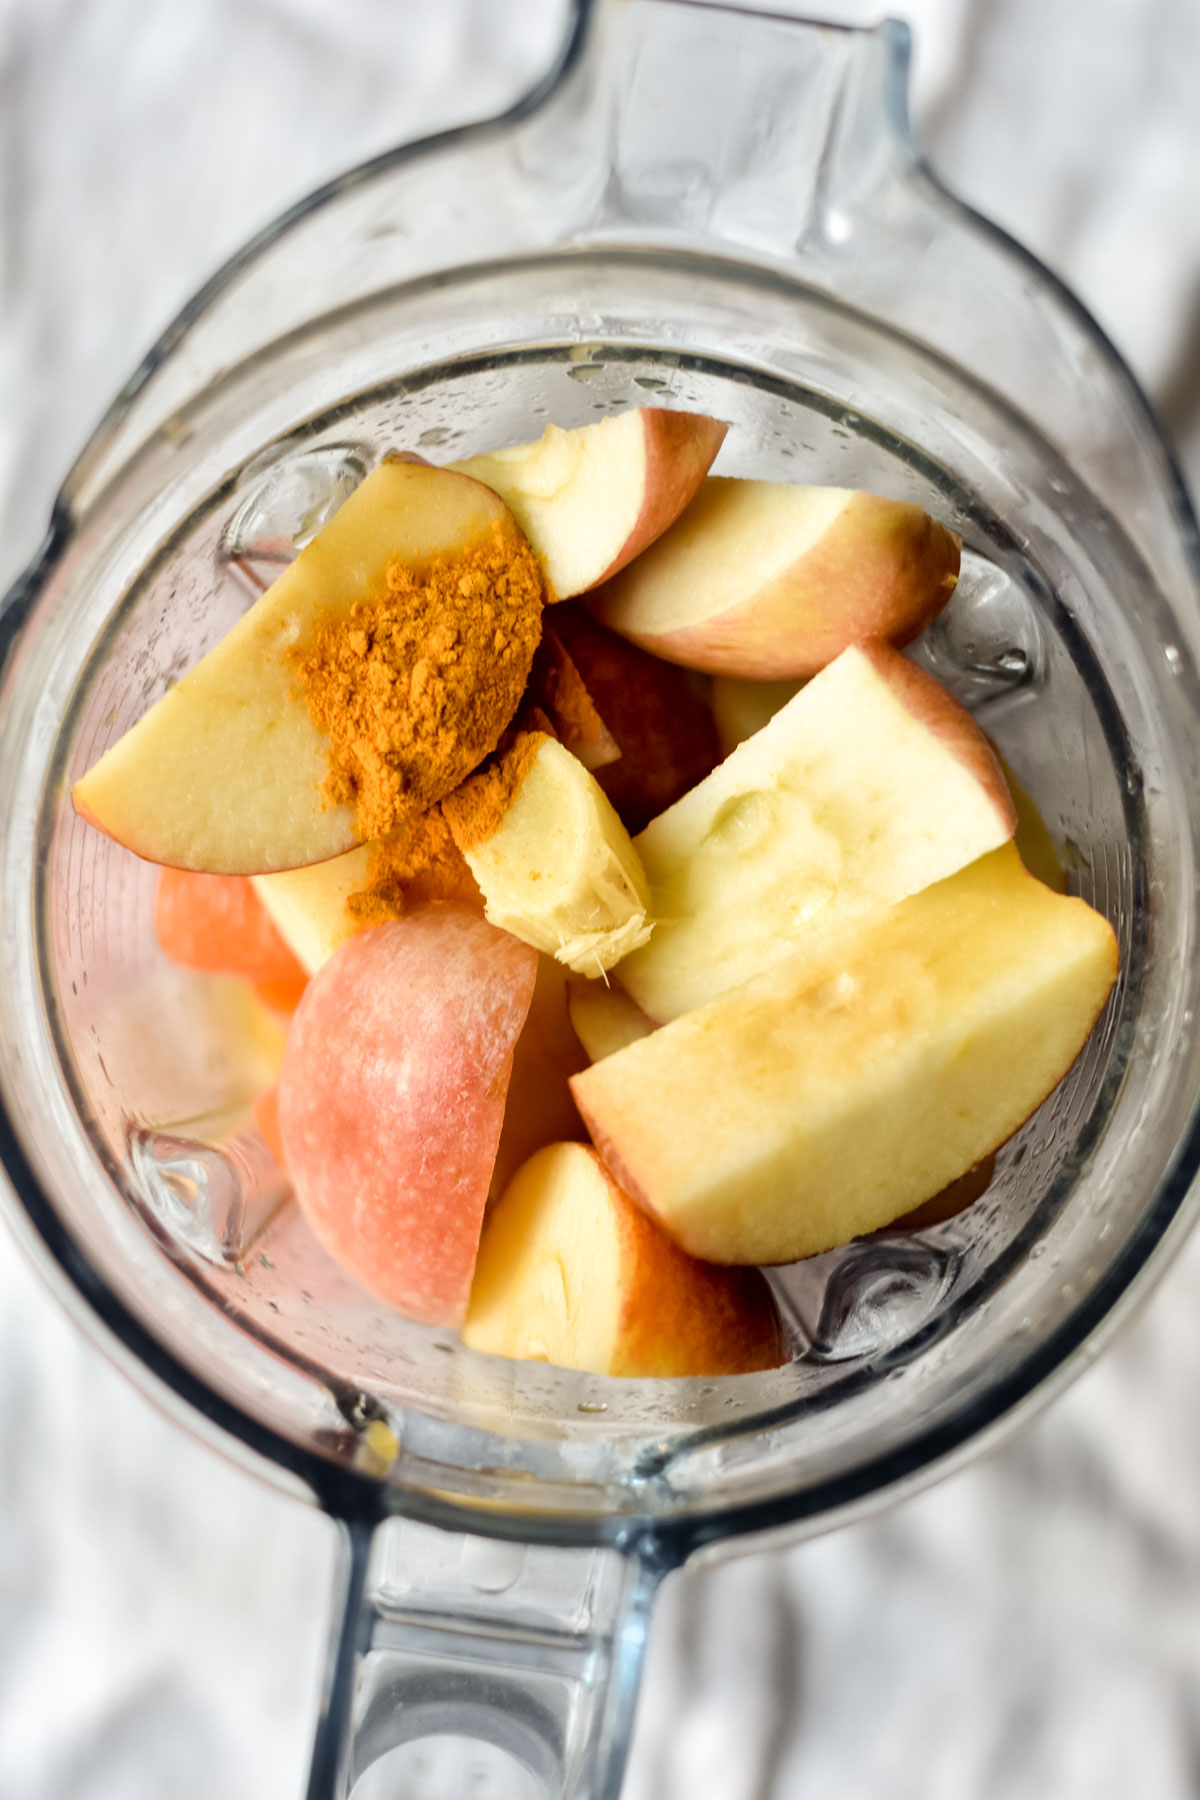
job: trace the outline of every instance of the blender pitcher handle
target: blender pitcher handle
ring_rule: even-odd
[[[446,1796],[467,1791],[483,1800],[518,1792],[549,1800],[617,1800],[629,1744],[650,1606],[664,1568],[650,1542],[625,1548],[532,1546],[457,1534],[396,1517],[379,1526],[343,1522],[334,1617],[306,1800],[351,1800],[370,1770],[387,1758],[386,1792],[406,1792],[442,1775]]]

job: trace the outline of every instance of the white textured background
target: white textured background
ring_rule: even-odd
[[[1200,1777],[1200,1242],[1193,1243],[1127,1341],[1035,1426],[986,1463],[879,1522],[806,1547],[675,1579],[662,1597],[628,1785],[631,1800],[1192,1800]],[[496,108],[550,59],[560,0],[0,0],[0,579],[12,576],[36,543],[56,481],[114,388],[185,296],[248,232],[321,178],[396,140]],[[290,1800],[301,1792],[332,1560],[328,1526],[202,1451],[161,1419],[70,1328],[0,1237],[0,1800]],[[1021,237],[1079,289],[1150,389],[1200,481],[1200,0],[914,0],[917,117],[936,168],[953,187]],[[868,22],[878,6],[813,0],[831,18]]]

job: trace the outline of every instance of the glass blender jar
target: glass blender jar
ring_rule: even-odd
[[[411,1794],[417,1746],[441,1790],[608,1797],[619,1791],[647,1616],[663,1573],[751,1534],[814,1532],[911,1491],[1008,1429],[1092,1357],[1148,1287],[1190,1221],[1197,1157],[1196,835],[1200,722],[1197,527],[1170,456],[1131,377],[1083,311],[1043,268],[943,192],[921,166],[906,125],[904,31],[851,31],[679,0],[581,0],[555,72],[505,119],[388,154],[317,193],[252,242],[198,294],[126,386],[64,484],[44,545],[0,614],[0,1099],[0,1147],[16,1200],[12,1222],[73,1309],[160,1399],[342,1522],[344,1589],[313,1758],[310,1796]],[[962,1217],[916,1234],[885,1233],[776,1274],[794,1361],[772,1374],[701,1382],[624,1382],[481,1357],[381,1309],[333,1267],[309,1236],[247,1116],[266,1054],[223,987],[165,965],[150,924],[155,873],[83,825],[69,809],[69,783],[228,628],[271,572],[389,448],[454,458],[648,401],[727,418],[724,473],[865,487],[924,504],[965,538],[961,588],[917,654],[971,708],[1039,803],[1074,888],[1109,916],[1120,937],[1123,976],[1106,1016],[1067,1081],[1002,1153],[989,1194]]]

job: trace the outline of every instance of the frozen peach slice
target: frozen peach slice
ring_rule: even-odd
[[[882,637],[902,646],[918,636],[948,601],[959,577],[961,540],[914,505],[853,490],[709,477],[673,528],[594,597],[593,604],[607,624],[651,652],[693,669],[760,679],[797,678],[816,673],[849,645],[865,637]]]
[[[671,525],[690,501],[715,458],[728,429],[723,422],[697,414],[644,407],[568,431],[550,424],[538,441],[473,457],[451,466],[489,486],[506,501],[543,564],[555,598],[564,599],[589,589],[624,567]]]
[[[255,995],[266,1008],[280,1018],[291,1018],[297,1010],[307,988],[308,978],[304,973],[300,975],[279,980],[256,981],[252,984]]]
[[[286,1166],[279,1124],[279,1089],[277,1084],[261,1091],[251,1106],[251,1119],[280,1167]]]
[[[172,962],[207,973],[235,976],[257,982],[275,983],[304,978],[305,973],[258,898],[250,881],[238,876],[218,876],[164,868],[160,876],[155,901],[155,925],[160,944]]]
[[[347,617],[355,605],[381,598],[391,561],[420,571],[439,558],[461,556],[497,529],[523,543],[507,508],[487,487],[449,471],[389,459],[373,471],[297,558],[213,649],[110,748],[72,790],[78,813],[147,860],[188,869],[248,875],[318,863],[348,850],[359,837],[350,808],[327,804],[321,789],[327,773],[328,738],[314,724],[298,687],[296,660],[310,646],[318,626]],[[475,762],[490,752],[495,741],[478,746]],[[528,668],[520,672],[514,706]]]
[[[636,833],[710,773],[722,757],[713,715],[694,676],[643,651],[602,625],[580,606],[566,605],[553,609],[553,631],[571,657],[601,718],[620,750],[620,759],[598,769],[596,778],[627,829]]]
[[[739,1374],[778,1366],[788,1359],[786,1342],[768,1284],[757,1270],[716,1268],[687,1256],[624,1195],[591,1147],[567,1142],[546,1147],[522,1167],[485,1225],[463,1338],[475,1350],[619,1377],[693,1377]]]
[[[434,904],[353,937],[314,976],[289,1033],[279,1084],[279,1126],[287,1166],[304,1216],[329,1253],[367,1289],[414,1320],[457,1327],[465,1314],[483,1214],[500,1136],[514,1049],[529,1008],[537,972],[537,954],[466,908]]]

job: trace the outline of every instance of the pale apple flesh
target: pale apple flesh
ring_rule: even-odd
[[[936,885],[846,930],[815,956],[803,952],[573,1077],[573,1092],[593,1139],[616,1179],[689,1253],[721,1262],[776,1264],[817,1253],[887,1224],[934,1195],[1008,1139],[1051,1093],[1082,1049],[1117,977],[1117,946],[1110,924],[1082,901],[1054,894],[1026,872],[1010,844]]]
[[[487,838],[473,839],[462,807],[471,784],[442,804],[445,817],[484,897],[487,919],[575,970],[598,976],[651,936],[647,889],[639,858],[626,831],[591,774],[555,738],[543,734],[506,811]]]
[[[590,1062],[594,1062],[647,1035],[656,1028],[655,1023],[621,990],[597,981],[582,979],[572,981],[568,998],[571,1025]]]
[[[349,908],[350,897],[366,888],[372,846],[365,843],[339,856],[313,866],[253,877],[255,890],[279,933],[310,975],[315,974],[328,958],[360,928]]]
[[[626,566],[671,525],[691,500],[716,456],[728,429],[724,422],[696,414],[643,407],[568,431],[550,424],[539,441],[469,458],[449,466],[488,485],[505,500],[542,563],[554,597],[561,600],[588,590]]]
[[[650,1018],[672,1020],[860,918],[943,878],[1008,840],[1015,828],[1015,811],[993,750],[970,716],[939,684],[887,644],[877,640],[846,650],[707,777],[634,840],[649,884],[655,929],[651,942],[623,959],[614,976]]]
[[[392,560],[419,569],[442,557],[456,557],[497,528],[519,539],[508,509],[488,488],[462,475],[390,459],[372,471],[309,545],[213,649],[110,748],[72,790],[78,813],[144,859],[172,866],[214,873],[250,875],[314,864],[348,851],[358,838],[350,808],[328,805],[322,793],[329,742],[313,723],[297,683],[295,663],[320,623],[348,616],[353,606],[379,597]]]
[[[528,1158],[549,1143],[586,1139],[587,1134],[569,1086],[569,1077],[587,1067],[588,1057],[573,1028],[568,1006],[569,972],[551,958],[541,954],[529,1011],[514,1049],[502,1129],[488,1191],[497,1197]]]
[[[589,1146],[565,1142],[544,1148],[522,1167],[485,1222],[463,1334],[467,1346],[484,1352],[618,1377],[695,1377],[740,1374],[779,1366],[788,1359],[786,1340],[767,1283],[757,1271],[715,1268],[684,1255],[622,1192]]]
[[[803,680],[758,681],[734,676],[718,675],[713,677],[711,699],[713,715],[723,754],[727,756],[742,743],[762,729],[801,688]]]
[[[708,477],[676,524],[633,564],[607,583],[589,602],[607,625],[658,656],[698,670],[763,680],[797,678],[815,674],[850,644],[871,636],[906,645],[927,627],[953,594],[960,566],[961,540],[914,505],[852,490]]]

